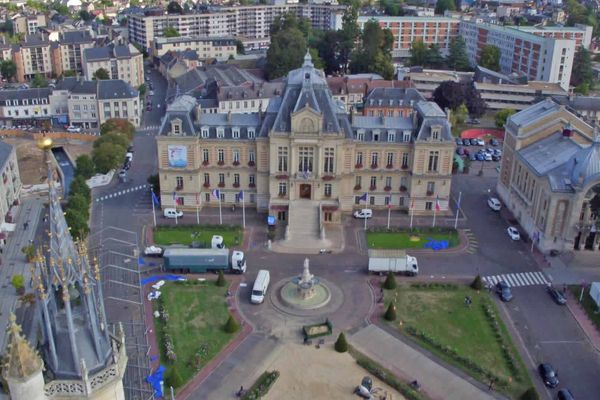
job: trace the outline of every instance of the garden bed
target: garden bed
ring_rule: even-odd
[[[318,337],[330,335],[332,334],[332,326],[331,321],[327,320],[323,323],[315,324],[311,325],[307,325],[303,326],[303,332],[305,339],[312,339]]]
[[[220,225],[180,225],[178,226],[159,226],[154,229],[154,240],[155,244],[164,246],[176,244],[189,245],[195,244],[200,247],[211,248],[211,240],[213,235],[218,235],[222,236],[226,247],[240,246],[243,242],[244,235],[243,230],[240,226]]]
[[[162,294],[158,300],[153,303],[153,311],[160,311],[160,317],[154,319],[157,341],[161,351],[160,356],[161,362],[167,369],[165,375],[166,387],[171,386],[177,388],[181,387],[194,376],[230,342],[237,334],[226,333],[223,328],[229,316],[226,300],[227,287],[217,287],[213,281],[184,281],[165,283],[160,290]]]
[[[241,400],[257,400],[263,398],[268,392],[280,375],[278,371],[265,371],[256,381],[248,391],[241,396]]]
[[[385,290],[385,304],[396,300],[397,320],[389,323],[393,327],[445,361],[460,368],[476,379],[487,385],[493,380],[495,389],[516,399],[532,385],[531,379],[523,362],[502,320],[494,303],[487,292],[477,292],[465,286],[446,284],[417,284],[403,285],[394,290]],[[471,305],[467,306],[464,299],[468,296],[472,301]]]
[[[366,237],[367,243],[370,249],[421,249],[434,247],[451,248],[457,246],[460,242],[459,236],[457,231],[453,229],[443,228],[399,229],[374,228],[367,231]]]

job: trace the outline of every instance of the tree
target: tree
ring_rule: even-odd
[[[485,102],[481,97],[480,93],[475,87],[472,83],[464,83],[465,87],[466,106],[471,116],[477,118],[482,116],[485,112],[487,106]]]
[[[75,77],[76,75],[76,71],[72,70],[65,70],[62,75],[64,76],[62,77]]]
[[[218,277],[215,283],[216,286],[221,287],[222,287],[226,286],[227,282],[227,281],[225,278],[222,270],[219,270],[218,273]]]
[[[271,43],[267,52],[267,75],[269,79],[274,79],[286,75],[290,70],[298,68],[302,65],[304,57],[306,53],[306,39],[300,30],[294,27],[279,30],[274,36],[271,36]]]
[[[455,122],[455,123],[460,124],[461,124],[467,119],[469,111],[468,110],[467,106],[463,103],[461,105],[454,110]]]
[[[1,73],[3,77],[9,81],[16,75],[16,64],[11,60],[3,60],[0,64],[0,73]]]
[[[31,87],[34,88],[43,88],[48,87],[48,82],[45,77],[38,73],[37,72],[31,82]]]
[[[495,123],[498,128],[503,128],[508,118],[509,117],[515,113],[515,110],[507,108],[508,109],[503,109],[497,112],[495,116]]]
[[[232,315],[230,314],[226,323],[225,322],[224,328],[223,328],[226,333],[234,333],[238,331],[240,327],[238,323]]]
[[[36,254],[35,247],[33,244],[31,244],[21,248],[21,251],[26,257],[27,262],[32,262],[35,257],[35,252]]]
[[[139,95],[142,99],[143,98],[145,94],[147,89],[146,84],[142,83],[138,88]]]
[[[402,7],[403,2],[398,0],[381,0],[380,3],[380,7],[384,8],[384,13],[389,16],[403,16],[405,13],[403,8]]]
[[[411,66],[425,66],[428,50],[426,44],[421,40],[416,40],[412,42],[410,52],[410,60],[409,62]]]
[[[397,285],[395,278],[395,276],[393,272],[389,271],[383,284],[383,288],[387,290],[391,290],[396,289]]]
[[[118,167],[124,158],[127,149],[114,143],[104,143],[95,148],[94,147],[92,158],[96,167],[96,171],[103,174],[107,173],[109,171]]]
[[[127,137],[120,133],[112,132],[102,136],[93,143],[94,150],[102,145],[102,144],[107,143],[115,144],[125,149],[128,147],[129,141]]]
[[[109,73],[106,69],[102,68],[100,68],[96,70],[93,75],[93,80],[106,80],[110,79],[110,77]]]
[[[237,54],[244,55],[245,53],[245,49],[244,45],[240,39],[236,40],[236,50]]]
[[[467,71],[471,69],[466,49],[466,45],[463,38],[460,35],[452,40],[449,46],[449,53],[446,62],[449,68],[459,71]]]
[[[78,13],[79,18],[82,20],[87,22],[93,20],[94,18],[94,16],[86,10],[80,10]]]
[[[167,10],[168,14],[182,14],[183,12],[183,10],[181,6],[178,2],[174,1],[170,1],[167,7]]]
[[[165,379],[165,383],[169,386],[175,388],[177,388],[183,385],[184,381],[180,374],[179,370],[176,368],[169,368],[168,373]]]
[[[436,6],[435,9],[435,14],[443,15],[447,9],[448,10],[452,11],[456,10],[456,6],[454,2],[454,0],[437,0]]]
[[[356,41],[357,41],[360,35],[360,30],[357,22],[358,14],[358,7],[351,6],[345,10],[342,20],[342,28],[339,32],[339,46],[338,61],[342,72],[345,72],[349,69],[350,57],[354,49]]]
[[[461,82],[445,81],[440,84],[434,91],[432,96],[434,101],[444,110],[447,108],[450,109],[456,109],[462,104],[466,102],[465,95],[464,86]]]
[[[85,179],[82,175],[77,175],[73,180],[70,185],[70,191],[71,195],[81,195],[89,203],[91,200],[91,190],[87,184]]]
[[[159,175],[157,174],[153,174],[148,177],[147,182],[152,188],[156,196],[160,196],[160,182]]]
[[[439,45],[434,43],[427,49],[426,56],[425,65],[429,68],[440,68],[444,66],[445,61],[440,52]]]
[[[570,84],[573,86],[578,86],[586,83],[591,86],[593,82],[593,72],[592,68],[590,52],[581,45],[574,57],[571,77]]]
[[[75,174],[80,175],[87,179],[91,178],[94,174],[94,165],[92,159],[87,154],[83,154],[78,157],[75,161],[76,165],[76,169]]]
[[[180,35],[176,28],[170,26],[165,28],[164,27],[163,33],[164,37],[168,37],[166,38],[173,37],[179,37]]]
[[[372,73],[378,73],[388,80],[393,78],[394,69],[391,57],[391,48],[393,44],[393,36],[388,29],[382,29],[377,21],[371,20],[365,23],[363,31],[361,35],[360,46],[352,53],[350,65],[350,69],[352,73],[361,73],[365,72]]]
[[[471,286],[471,288],[478,291],[482,290],[484,286],[483,283],[481,276],[478,274],[474,279],[470,286]]]
[[[586,96],[589,94],[590,88],[590,84],[588,83],[581,83],[573,89],[574,92],[581,95]]]
[[[491,45],[485,45],[481,52],[479,61],[479,65],[490,70],[498,72],[500,71],[500,63],[499,65],[500,57],[500,50],[498,47]]]
[[[519,400],[539,400],[540,396],[539,395],[534,387],[531,387],[525,391],[519,398]]]
[[[103,123],[100,127],[100,132],[102,136],[112,134],[117,134],[124,135],[128,140],[132,140],[135,133],[135,126],[125,119],[112,118]],[[127,143],[124,145],[127,146]]]
[[[73,209],[79,212],[87,219],[89,219],[89,208],[90,204],[81,194],[69,195],[68,205],[67,209]]]
[[[348,345],[347,341],[343,332],[341,332],[338,337],[334,345],[334,349],[339,353],[343,353],[348,351]]]
[[[81,211],[71,208],[67,208],[65,215],[65,219],[70,229],[71,235],[77,240],[82,240],[86,237],[89,232],[88,223],[88,219]]]
[[[384,318],[388,321],[395,321],[397,318],[396,306],[395,306],[394,302],[391,302],[388,307],[384,315]]]

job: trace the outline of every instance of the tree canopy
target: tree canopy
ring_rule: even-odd
[[[91,178],[94,173],[94,165],[92,159],[87,154],[83,154],[78,157],[75,161],[76,165],[76,175],[80,175],[87,179]]]
[[[45,77],[38,73],[37,72],[31,82],[31,87],[34,88],[41,88],[48,87],[48,82]]]
[[[394,72],[391,56],[391,51],[393,43],[393,34],[387,29],[382,29],[377,21],[372,20],[365,23],[358,48],[352,53],[350,65],[350,69],[352,73],[361,73],[366,72],[379,74],[385,79],[392,79]]]
[[[163,33],[164,37],[168,37],[166,38],[173,37],[179,37],[180,35],[176,28],[170,26],[165,28],[164,27]]]
[[[466,49],[466,45],[464,40],[460,35],[451,41],[449,45],[449,53],[446,59],[446,63],[449,69],[453,69],[459,71],[469,71],[471,68]]]
[[[474,117],[480,117],[485,111],[486,104],[481,98],[480,94],[471,83],[461,82],[445,81],[440,84],[433,93],[433,100],[443,109],[460,110],[461,105],[465,104],[470,115]]]
[[[287,14],[276,19],[271,27],[271,43],[267,52],[267,75],[269,79],[274,79],[286,75],[290,70],[301,67],[307,49],[307,38],[301,29],[308,35],[310,32],[310,27],[303,26],[304,23],[300,21],[293,15]]]
[[[106,142],[94,149],[93,154],[93,159],[97,172],[105,174],[109,171],[118,167],[124,158],[127,149],[114,143]]]
[[[583,84],[587,84],[588,86],[592,86],[594,80],[593,75],[590,52],[586,49],[584,47],[580,47],[575,54],[574,58],[570,84],[574,86],[579,86]]]
[[[456,10],[456,5],[454,1],[455,0],[437,0],[435,8],[435,14],[445,14],[443,13],[447,10],[453,11]]]
[[[500,50],[498,47],[491,45],[486,45],[482,50],[480,56],[479,65],[490,70],[498,72],[500,71]]]
[[[111,79],[107,70],[103,68],[100,68],[94,72],[93,77],[94,80],[106,80]]]
[[[16,74],[16,64],[11,60],[3,60],[0,64],[0,72],[4,78],[8,80],[9,82]]]
[[[111,118],[101,125],[100,130],[101,135],[120,134],[124,135],[128,140],[132,140],[135,133],[135,127],[128,120],[115,118]]]
[[[516,112],[515,110],[507,108],[508,109],[505,109],[499,110],[495,116],[495,123],[498,128],[503,128],[508,118]]]
[[[167,12],[170,14],[181,14],[183,13],[183,9],[179,3],[175,1],[170,1],[167,7]]]

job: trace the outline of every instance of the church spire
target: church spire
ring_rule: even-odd
[[[33,375],[41,371],[43,367],[43,362],[37,352],[33,349],[25,338],[21,335],[21,328],[16,322],[16,316],[11,312],[9,319],[9,325],[8,329],[10,338],[7,348],[7,352],[6,361],[3,367],[3,375],[5,379],[10,378],[20,380],[26,380]]]
[[[310,51],[307,47],[307,51],[304,57],[304,62],[302,67],[305,68],[314,68],[314,63],[313,65],[311,54],[310,56]]]

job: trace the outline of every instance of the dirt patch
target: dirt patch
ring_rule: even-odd
[[[307,346],[291,343],[285,345],[274,360],[266,369],[280,371],[280,376],[264,400],[276,400],[280,399],[293,400],[318,399],[354,399],[359,398],[353,395],[354,390],[361,381],[364,376],[372,376],[365,370],[356,364],[355,360],[347,353],[336,353],[332,344],[323,345],[319,350],[313,346]],[[397,392],[377,379],[373,379],[374,399],[398,400],[405,398]]]
[[[37,148],[35,141],[31,138],[17,137],[10,137],[2,140],[16,147],[16,149],[20,175],[23,185],[32,185],[46,182],[46,170],[43,159],[43,152]],[[71,141],[61,139],[55,141],[55,146],[63,146],[69,154],[75,160],[79,155],[86,154],[91,154],[93,143],[89,142]]]

